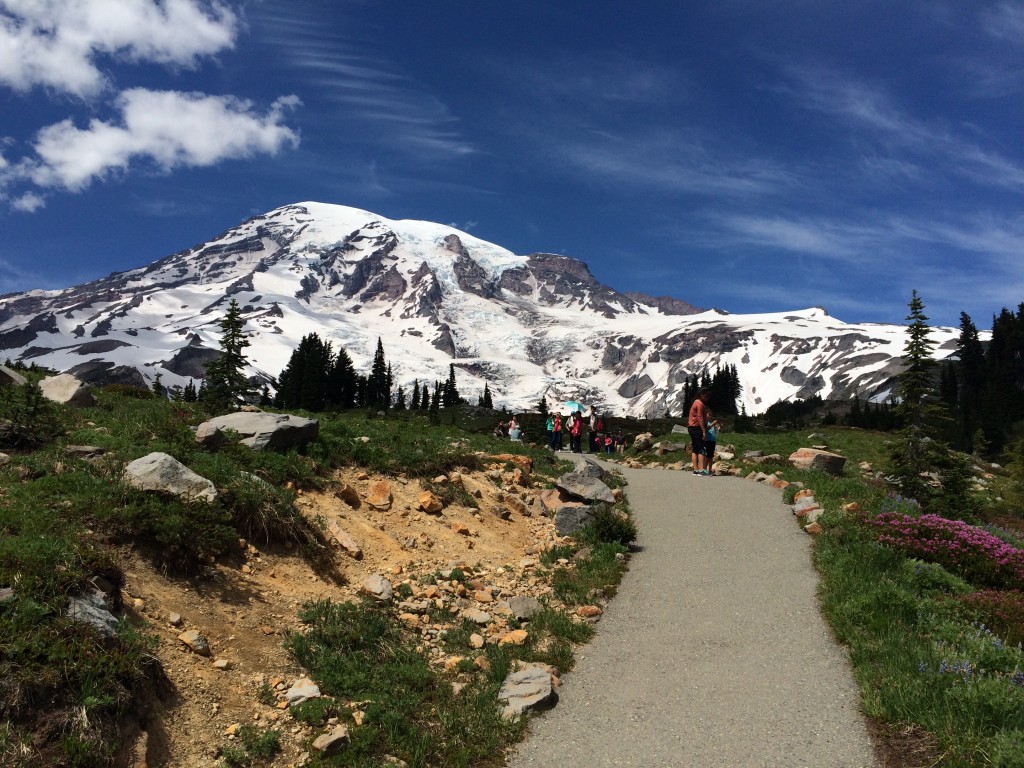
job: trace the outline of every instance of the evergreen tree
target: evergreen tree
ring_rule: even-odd
[[[955,365],[957,397],[955,407],[951,409],[957,424],[956,446],[962,450],[973,450],[972,440],[981,423],[981,413],[986,384],[986,370],[987,366],[984,349],[979,339],[978,332],[969,315],[962,312],[960,316],[960,334],[957,344],[957,361]]]
[[[334,357],[327,377],[326,400],[332,406],[345,410],[355,408],[358,396],[358,377],[351,358],[342,347]]]
[[[395,410],[400,411],[406,411],[406,395],[403,387],[399,386],[397,391],[395,405]]]
[[[264,407],[271,406],[273,402],[268,385],[264,384],[260,394],[259,403],[258,403],[260,407]]]
[[[1017,423],[1024,419],[1024,304],[1021,304],[1016,315],[1005,308],[993,319],[992,336],[986,354],[986,383],[982,406],[982,420],[984,429],[994,451],[1000,451],[1015,432]]]
[[[189,382],[182,391],[182,396],[181,398],[183,402],[196,402],[198,398],[198,395],[194,381],[191,378]]]
[[[425,411],[429,410],[431,407],[430,394],[426,382],[425,382],[422,389],[422,394],[421,399],[420,410]]]
[[[236,300],[232,299],[225,315],[218,324],[222,334],[220,342],[221,355],[206,365],[202,400],[216,410],[234,410],[245,400],[249,393],[249,383],[243,372],[247,362],[243,351],[250,343],[243,333],[244,321],[241,315],[241,310]]]
[[[420,401],[421,397],[418,379],[414,380],[414,385],[410,407],[411,410],[416,411],[420,409]]]
[[[391,397],[389,382],[389,368],[385,358],[382,342],[379,336],[377,347],[371,369],[367,382],[365,406],[369,407],[386,408],[390,405]]]
[[[899,439],[894,445],[891,457],[895,475],[903,493],[926,506],[934,494],[923,474],[935,470],[947,449],[936,441],[941,415],[933,382],[936,362],[931,354],[935,343],[929,338],[931,330],[927,323],[923,302],[914,289],[909,306],[907,340],[903,360],[904,367],[898,377],[900,400],[898,410],[904,425]]]
[[[445,408],[449,408],[454,407],[460,404],[462,400],[457,388],[454,364],[450,364],[449,377],[443,389],[443,404]]]
[[[159,397],[166,397],[166,391],[161,381],[162,375],[163,374],[157,373],[152,384],[152,392]]]
[[[313,411],[323,411],[327,403],[330,374],[334,361],[331,345],[325,342],[315,333],[310,333],[301,340],[299,346],[293,353],[285,369],[279,376],[277,394],[275,402],[279,408],[300,408]]]
[[[443,403],[443,388],[441,382],[435,381],[432,399],[431,398],[430,411],[436,413],[440,408]]]

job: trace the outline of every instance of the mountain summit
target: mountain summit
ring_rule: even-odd
[[[560,255],[538,253],[522,256],[442,224],[410,220],[394,221],[355,208],[308,202],[282,207],[238,225],[210,241],[144,266],[60,291],[33,291],[0,296],[0,356],[70,372],[95,383],[117,381],[148,385],[158,373],[169,388],[203,377],[204,365],[218,354],[219,322],[232,298],[240,304],[252,345],[246,350],[253,378],[270,383],[283,370],[302,337],[313,332],[349,354],[358,369],[368,369],[380,337],[397,385],[447,380],[450,363],[456,365],[460,392],[473,399],[487,383],[497,406],[533,407],[545,393],[552,405],[569,398],[619,413],[658,415],[682,410],[682,384],[690,374],[734,364],[744,389],[741,400],[749,413],[759,412],[782,398],[877,396],[886,393],[905,343],[904,326],[842,323],[819,308],[764,315],[732,315],[716,310],[705,311],[677,299],[621,293],[597,281],[584,262]],[[948,353],[956,343],[956,329],[934,329],[933,340]]]

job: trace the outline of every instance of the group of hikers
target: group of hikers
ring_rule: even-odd
[[[691,442],[691,456],[694,476],[711,476],[716,448],[717,434],[721,426],[707,405],[711,390],[701,389],[690,408],[688,416],[688,430]],[[548,447],[553,451],[564,451],[566,439],[571,452],[582,453],[582,440],[584,429],[584,415],[580,409],[563,415],[557,412],[549,415],[545,424]],[[589,453],[624,453],[627,439],[621,430],[614,432],[606,424],[603,416],[593,409],[588,419]],[[495,437],[506,437],[515,441],[522,441],[522,427],[513,415],[508,422],[499,422],[494,431]]]
[[[584,417],[582,411],[576,410],[564,416],[558,413],[550,414],[547,419],[545,428],[549,448],[554,451],[564,450],[565,437],[568,436],[569,450],[575,453],[582,453],[582,439],[584,428]],[[621,430],[615,433],[605,423],[603,416],[592,410],[589,419],[588,431],[589,453],[623,453],[625,449],[626,439]]]

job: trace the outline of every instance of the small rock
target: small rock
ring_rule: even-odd
[[[322,735],[313,741],[312,748],[321,753],[324,757],[328,757],[338,754],[344,747],[348,745],[350,738],[347,726],[343,725],[338,725],[330,732]]]
[[[384,602],[390,601],[393,597],[394,592],[392,583],[379,573],[375,573],[366,577],[362,584],[362,591],[375,599]]]
[[[212,665],[215,668],[222,671],[228,671],[233,667],[232,662],[226,659],[219,659],[214,661]]]
[[[202,656],[210,656],[211,653],[208,639],[197,630],[188,630],[178,636],[178,640],[188,647],[192,652]]]
[[[171,612],[168,617],[168,621],[170,625],[176,627],[180,626],[184,622],[182,617],[179,613]]]
[[[314,682],[306,678],[301,678],[293,683],[284,693],[285,701],[290,705],[295,705],[314,698],[319,698],[321,694],[320,690]]]
[[[509,632],[502,637],[499,642],[500,646],[509,645],[524,645],[528,638],[528,632],[522,629],[518,629]]]

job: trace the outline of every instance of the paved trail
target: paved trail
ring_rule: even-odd
[[[605,766],[728,768],[746,766],[794,768],[870,768],[875,765],[870,741],[859,707],[859,697],[845,654],[831,638],[816,602],[817,577],[810,560],[809,538],[799,528],[777,490],[732,477],[696,477],[685,471],[625,470],[628,497],[639,525],[641,552],[635,555],[616,598],[609,605],[594,640],[583,649],[576,668],[564,678],[557,707],[531,721],[530,735],[509,762],[510,768],[601,768]]]

